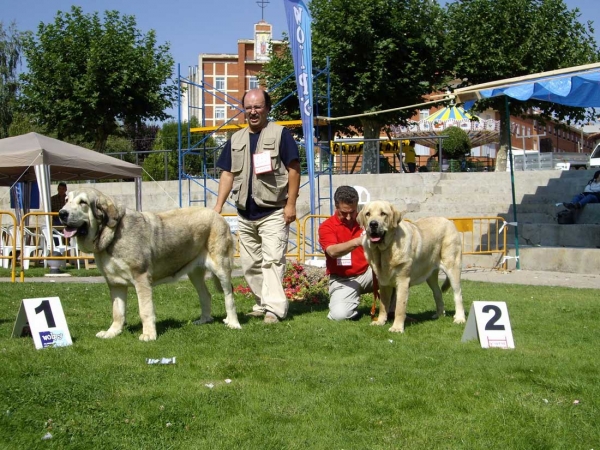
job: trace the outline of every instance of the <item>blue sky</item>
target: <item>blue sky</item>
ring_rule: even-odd
[[[40,22],[52,22],[58,11],[69,11],[73,4],[80,6],[86,14],[97,11],[116,10],[123,14],[135,15],[139,30],[144,32],[154,28],[159,43],[169,42],[174,61],[180,64],[182,75],[186,75],[188,66],[197,65],[199,53],[237,53],[237,39],[253,39],[253,25],[261,19],[263,10],[255,0],[173,0],[169,2],[154,0],[0,0],[0,20],[6,25],[14,20],[19,30],[29,30],[36,31]],[[279,39],[287,27],[283,0],[265,0],[264,19],[273,25],[274,38]],[[596,42],[600,44],[600,12],[598,0],[566,0],[569,8],[579,8],[582,14],[580,19],[583,23],[589,20],[594,21]]]
[[[154,0],[26,0],[0,0],[0,20],[6,25],[14,19],[19,30],[36,30],[39,23],[53,21],[57,11],[69,11],[73,4],[80,5],[86,14],[96,11],[117,10],[124,14],[130,14],[136,17],[138,28],[143,32],[155,29],[159,43],[170,42],[175,62],[181,64],[182,69],[197,63],[197,56],[201,53],[237,53],[237,39],[253,39],[253,25],[261,19],[261,9],[256,0],[194,0],[174,0],[170,2]],[[282,34],[287,28],[283,0],[268,0],[264,12],[264,18],[274,26],[274,38],[281,38]],[[595,22],[596,40],[600,44],[600,11],[597,0],[566,0],[569,8],[578,8],[582,11],[581,21],[591,20]]]

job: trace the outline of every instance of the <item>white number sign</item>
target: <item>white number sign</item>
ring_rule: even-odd
[[[13,330],[12,337],[21,337],[30,334],[33,338],[36,349],[51,347],[67,346],[72,344],[71,338],[60,300],[57,296],[45,298],[24,299],[21,304]]]
[[[496,302],[476,301],[472,303],[466,326],[463,334],[462,341],[463,342],[478,338],[482,348],[489,348],[493,347],[502,348],[515,348],[507,307],[505,302]]]

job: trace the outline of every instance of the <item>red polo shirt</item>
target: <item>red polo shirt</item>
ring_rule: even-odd
[[[333,215],[322,223],[319,228],[319,242],[324,252],[329,246],[345,242],[362,235],[362,228],[357,223],[351,228],[344,224],[337,215]],[[332,258],[326,254],[326,260],[327,274],[349,277],[357,276],[366,272],[368,268],[368,263],[365,257],[363,247],[359,246],[351,252],[351,266],[343,266],[337,264],[337,258]]]

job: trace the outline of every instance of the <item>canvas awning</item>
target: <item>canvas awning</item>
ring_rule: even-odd
[[[134,164],[87,149],[36,133],[29,133],[24,135],[0,139],[0,186],[11,186],[18,181],[35,181],[36,177],[34,169],[35,165],[45,165],[49,167],[51,180],[64,181],[138,178],[142,176],[142,168]]]
[[[477,100],[504,95],[520,101],[533,100],[545,101],[573,107],[600,107],[600,63],[586,65],[567,68],[563,69],[496,81],[457,89],[453,93],[457,102],[464,104],[465,109],[469,109]]]
[[[106,155],[36,133],[28,133],[23,135],[0,139],[0,186],[12,186],[19,182],[30,182],[37,181],[40,191],[44,212],[50,212],[50,180],[69,182],[84,180],[123,179],[135,179],[136,209],[141,210],[141,184],[142,168],[134,164]]]
[[[502,80],[456,89],[453,94],[455,101],[463,103],[467,110],[478,100],[500,96],[521,101],[532,100],[545,101],[567,106],[587,108],[600,107],[600,63],[590,64]],[[513,212],[515,231],[515,249],[517,261],[517,269],[520,269],[517,220],[517,210],[516,206],[511,144],[509,139],[508,147],[510,162],[512,195],[513,199]],[[507,117],[510,117],[509,104],[506,100],[507,112]]]

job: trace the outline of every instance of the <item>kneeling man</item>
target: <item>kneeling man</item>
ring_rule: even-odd
[[[362,230],[357,221],[359,196],[356,190],[350,186],[340,186],[334,194],[335,212],[333,216],[323,222],[319,228],[319,242],[326,255],[326,261],[327,273],[330,277],[329,286],[330,301],[328,318],[333,320],[358,319],[359,315],[357,311],[360,295],[373,292],[373,273],[366,259],[362,245]]]

